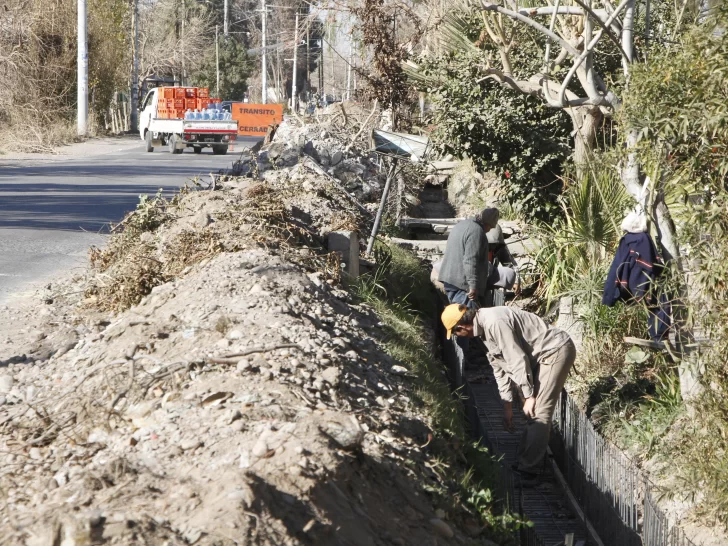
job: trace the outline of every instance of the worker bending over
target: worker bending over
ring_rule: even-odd
[[[559,397],[576,356],[574,343],[566,332],[549,326],[537,315],[518,309],[502,306],[469,310],[465,305],[451,304],[446,307],[441,316],[449,340],[453,332],[457,336],[482,338],[488,350],[489,360],[492,366],[504,408],[504,427],[513,432],[512,416],[513,386],[517,388],[525,400],[523,409],[528,421],[520,442],[518,463],[513,467],[527,482],[535,480],[540,472],[547,449],[553,414]]]

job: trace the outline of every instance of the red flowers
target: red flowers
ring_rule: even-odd
[[[510,173],[507,169],[504,173],[504,174],[506,178],[510,178]]]

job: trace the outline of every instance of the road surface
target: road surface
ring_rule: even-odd
[[[172,155],[163,148],[146,154],[142,140],[126,137],[73,145],[64,155],[51,158],[33,156],[5,159],[0,154],[0,303],[7,301],[11,295],[26,293],[51,280],[56,274],[86,265],[89,246],[104,244],[109,222],[117,222],[130,210],[134,209],[140,194],[154,194],[161,188],[166,192],[174,191],[196,175],[209,182],[209,173],[229,168],[236,156],[233,152],[223,156],[213,156],[210,149],[205,149],[202,154],[194,154],[190,148],[180,155]]]

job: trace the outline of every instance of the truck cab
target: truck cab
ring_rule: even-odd
[[[139,117],[139,129],[142,140],[145,140],[145,134],[151,123],[152,118],[157,110],[158,102],[157,95],[158,97],[158,92],[157,88],[152,88],[147,94],[143,100]]]

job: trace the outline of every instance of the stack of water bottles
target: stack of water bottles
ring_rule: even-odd
[[[188,108],[183,118],[186,120],[231,120],[232,118],[231,113],[221,110],[219,103],[211,103],[209,107],[200,111],[197,109],[192,110]]]

